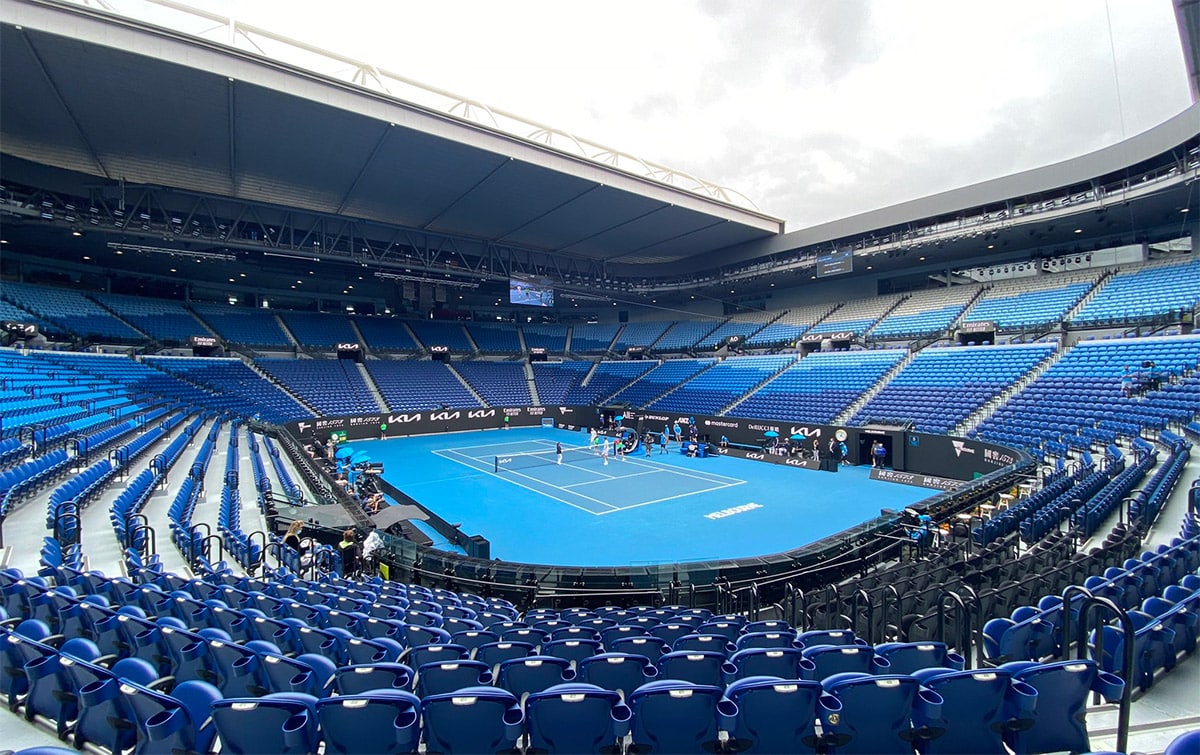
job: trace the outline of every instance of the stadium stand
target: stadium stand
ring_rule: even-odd
[[[52,337],[67,335],[61,327],[0,297],[0,319],[37,325],[40,332]]]
[[[603,361],[597,364],[587,381],[569,389],[564,403],[575,405],[593,405],[623,388],[656,366],[656,362],[645,360],[633,361]]]
[[[661,353],[684,352],[689,351],[714,330],[719,325],[714,321],[692,321],[686,320],[674,323],[662,336],[655,345],[655,351]]]
[[[738,315],[724,323],[695,344],[698,349],[711,348],[718,346],[722,341],[730,336],[737,335],[743,336],[750,340],[770,321],[777,317],[779,313],[752,313],[745,315]]]
[[[612,350],[618,353],[624,353],[629,347],[643,347],[648,349],[652,347],[674,323],[661,321],[641,321],[627,324],[621,331],[612,346]]]
[[[726,413],[735,416],[771,418],[788,421],[829,423],[844,411],[865,391],[908,355],[905,350],[885,349],[886,350],[816,353],[808,354],[738,403]]]
[[[954,323],[968,303],[980,290],[978,286],[955,286],[917,292],[906,298],[874,327],[867,334],[869,338],[879,340],[915,338],[943,333]]]
[[[480,402],[471,394],[447,364],[434,361],[406,361],[372,360],[365,364],[390,411],[406,411],[439,408],[443,406],[455,408],[480,406]]]
[[[358,337],[346,315],[320,313],[280,311],[279,316],[297,342],[307,348],[329,352],[339,343],[358,343]]]
[[[406,321],[394,317],[372,316],[355,316],[352,320],[362,334],[367,346],[371,349],[387,352],[396,351],[410,352],[420,350],[421,346],[411,336],[405,325]]]
[[[894,307],[900,300],[900,296],[884,296],[865,299],[858,299],[845,302],[828,316],[809,329],[806,333],[832,333],[849,332],[861,336]]]
[[[472,338],[480,351],[487,353],[500,353],[513,354],[521,352],[520,340],[516,328],[510,325],[496,325],[470,324],[467,328]]]
[[[716,414],[745,393],[778,373],[796,361],[796,355],[751,356],[725,359],[681,385],[675,390],[649,404],[647,409],[694,414]]]
[[[453,366],[480,396],[491,406],[527,406],[532,402],[524,367],[522,363],[474,360],[456,362]]]
[[[293,343],[282,329],[271,312],[211,303],[193,303],[192,309],[208,327],[217,333],[227,342],[253,347],[292,349]]]
[[[573,326],[570,344],[570,350],[575,353],[584,354],[604,353],[609,350],[621,326],[617,324],[577,324]]]
[[[349,360],[341,359],[261,359],[256,361],[257,366],[270,376],[286,387],[288,391],[322,414],[329,415],[374,413],[380,410],[357,364]]]
[[[577,390],[595,364],[589,361],[562,361],[560,362],[536,362],[531,364],[537,392],[541,403],[545,405],[564,404],[571,393]]]
[[[748,345],[755,348],[774,347],[791,344],[817,321],[830,314],[836,305],[830,303],[823,303],[790,309],[776,320],[767,325],[748,340]]]
[[[531,364],[534,376],[535,384],[541,403],[545,405],[565,404],[570,393],[577,388],[592,368],[593,363],[589,361],[563,361],[561,362],[535,362]]]
[[[126,343],[144,340],[145,336],[81,293],[67,289],[6,281],[1,289],[3,297],[20,308],[34,314],[56,327],[50,332],[69,333],[91,341],[111,341]]]
[[[710,357],[701,359],[681,359],[664,361],[641,376],[607,400],[601,397],[609,403],[620,404],[626,403],[643,408],[657,398],[676,386],[690,379],[718,362]]]
[[[406,320],[407,324],[425,348],[433,346],[447,346],[454,352],[465,354],[473,353],[475,349],[469,339],[462,323],[427,320]]]
[[[269,381],[265,380],[239,359],[219,359],[176,357],[146,357],[144,362],[178,378],[206,389],[210,392],[209,403],[215,409],[233,412],[249,417],[257,416],[266,421],[275,423],[312,416],[313,412],[300,404],[291,396]]]
[[[1149,264],[1135,270],[1119,271],[1107,280],[1097,294],[1073,316],[1072,321],[1075,326],[1096,326],[1144,322],[1171,313],[1194,311],[1200,304],[1200,260],[1181,262],[1173,261]]]
[[[1053,354],[1055,347],[1047,343],[1015,346],[936,348],[923,350],[858,411],[851,420],[851,424],[862,425],[871,420],[901,424],[910,420],[919,431],[946,433],[970,414],[998,396],[1001,392]]]
[[[1073,274],[1064,273],[1040,278],[1026,278],[997,284],[984,294],[964,317],[964,321],[978,322],[987,321],[995,323],[997,330],[1003,332],[1040,328],[1060,321],[1093,287],[1097,276],[1093,273]]]
[[[548,353],[560,355],[565,353],[568,331],[568,326],[555,324],[530,323],[521,326],[525,343],[527,348],[546,348]]]
[[[206,336],[211,335],[210,331],[181,303],[168,300],[121,295],[99,293],[91,295],[94,299],[161,343],[186,344],[191,336]]]
[[[1196,412],[1200,376],[1196,372],[1200,351],[1200,336],[1179,336],[1175,337],[1086,341],[1075,346],[978,426],[975,434],[982,438],[1046,451],[1054,456],[1065,456],[1068,449],[1088,450],[1114,442],[1118,438],[1139,438],[1144,431],[1166,429],[1169,423],[1187,423]]]

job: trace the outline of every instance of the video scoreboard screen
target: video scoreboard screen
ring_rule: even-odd
[[[549,307],[554,307],[554,290],[549,282],[530,278],[512,277],[510,281],[510,303],[518,305]]]
[[[818,278],[840,275],[852,272],[853,268],[853,255],[851,250],[843,250],[817,257],[817,267],[816,274]]]

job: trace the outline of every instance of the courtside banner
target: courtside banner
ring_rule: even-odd
[[[424,434],[517,427],[540,426],[545,419],[553,419],[556,427],[571,429],[592,426],[596,421],[596,407],[564,406],[462,408],[399,412],[388,412],[365,415],[311,418],[286,423],[286,427],[300,440],[327,439],[331,432],[345,431],[347,440],[374,439]]]

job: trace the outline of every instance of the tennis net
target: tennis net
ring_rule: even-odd
[[[557,454],[555,448],[550,450],[499,455],[494,457],[494,470],[497,474],[503,469],[521,469],[557,463]],[[589,446],[569,447],[563,446],[563,463],[576,463],[588,459],[599,459],[599,449]]]

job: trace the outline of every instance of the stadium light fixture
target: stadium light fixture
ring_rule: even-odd
[[[127,251],[131,252],[163,254],[173,256],[190,257],[198,260],[205,259],[228,261],[236,261],[237,257],[231,254],[225,253],[174,249],[153,246],[137,245],[114,242],[109,242],[105,245],[119,254]]]

